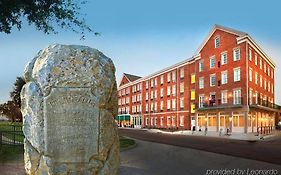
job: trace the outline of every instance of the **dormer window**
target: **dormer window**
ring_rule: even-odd
[[[217,36],[215,38],[215,48],[218,48],[220,44],[220,38],[221,37]]]

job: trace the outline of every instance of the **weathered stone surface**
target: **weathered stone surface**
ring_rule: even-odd
[[[117,174],[119,163],[119,142],[116,125],[114,121],[114,117],[117,112],[117,97],[115,77],[115,69],[111,60],[97,50],[85,46],[63,45],[56,44],[41,50],[38,54],[27,66],[24,73],[24,77],[27,83],[24,87],[21,94],[22,102],[22,111],[24,119],[24,125],[23,129],[26,137],[25,144],[25,166],[27,174],[86,174]]]

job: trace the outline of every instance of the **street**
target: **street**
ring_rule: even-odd
[[[144,130],[126,129],[119,129],[119,134],[125,136],[137,139],[151,142],[155,142],[165,144],[200,150],[227,155],[228,155],[261,161],[277,164],[281,165],[281,136],[279,133],[278,137],[263,141],[252,142],[236,140],[199,136],[174,135],[155,133],[151,133]]]
[[[222,172],[219,174],[237,175],[254,175],[249,173],[253,170],[253,172],[270,170],[273,172],[266,175],[277,174],[281,173],[281,165],[272,164],[254,160],[208,152],[199,150],[164,144],[159,144],[159,143],[137,140],[137,147],[132,149],[121,152],[121,165],[119,171],[119,175],[209,175],[213,174],[219,175],[215,172]],[[226,173],[227,170],[231,173]]]

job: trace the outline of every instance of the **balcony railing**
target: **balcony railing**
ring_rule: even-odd
[[[196,108],[202,109],[207,108],[214,108],[223,107],[221,108],[228,106],[228,107],[231,106],[236,107],[234,106],[239,106],[243,105],[243,99],[242,97],[238,98],[234,101],[233,97],[231,98],[227,98],[227,99],[223,104],[222,99],[218,99],[214,98],[215,99],[209,99],[209,100],[204,102],[204,103],[199,104],[199,103],[194,105],[196,105]]]
[[[265,107],[272,108],[272,109],[281,110],[281,106],[278,105],[274,103],[271,103],[270,101],[262,99],[263,98],[257,98],[256,100],[254,97],[251,104],[249,99],[249,104],[253,106],[258,105]]]

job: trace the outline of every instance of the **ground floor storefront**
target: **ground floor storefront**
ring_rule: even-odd
[[[196,110],[194,114],[189,113],[189,111],[176,111],[155,113],[137,114],[126,114],[120,115],[115,119],[119,127],[144,128],[170,129],[175,130],[182,130],[205,131],[213,131],[227,134],[236,133],[250,133],[267,134],[271,132],[275,129],[278,119],[280,112],[273,109],[255,106],[255,107],[242,106],[237,108],[238,107],[216,108],[212,108],[200,110]]]
[[[225,133],[229,134],[233,132],[242,133],[257,133],[266,134],[271,132],[275,129],[276,111],[270,110],[261,109],[253,108],[232,108],[228,109],[212,109],[201,111],[196,112],[196,131],[213,131]]]
[[[143,127],[148,128],[170,129],[183,130],[190,130],[191,128],[191,117],[189,112],[187,111],[178,111],[176,112],[172,112],[154,113],[144,114],[143,117],[144,118]]]

